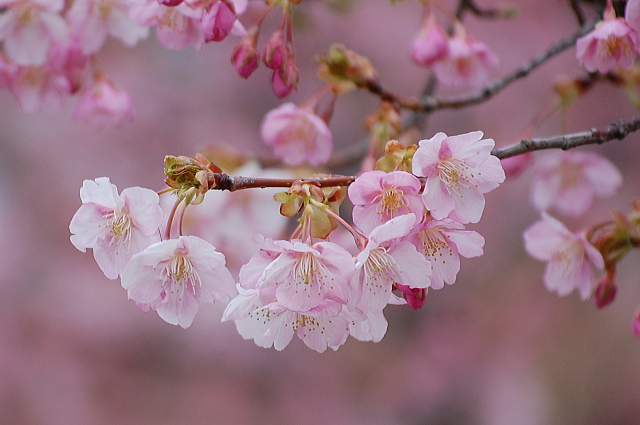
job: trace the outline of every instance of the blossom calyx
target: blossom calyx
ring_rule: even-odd
[[[352,50],[348,49],[342,45],[335,44],[331,46],[327,54],[318,58],[321,66],[317,74],[322,78],[330,82],[340,82],[349,81],[353,83],[357,86],[362,86],[368,83],[376,81],[378,76],[377,71],[368,58]]]
[[[412,158],[418,147],[417,145],[410,145],[406,147],[400,142],[397,140],[391,140],[386,143],[384,155],[376,162],[375,169],[387,172],[398,171],[412,172]]]
[[[164,161],[165,183],[174,189],[177,197],[186,199],[188,203],[197,204],[203,201],[204,195],[211,187],[209,180],[209,172],[213,171],[210,167],[216,167],[211,164],[208,166],[194,159],[184,156],[178,156],[166,155]]]

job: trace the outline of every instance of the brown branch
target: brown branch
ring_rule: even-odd
[[[631,119],[618,121],[603,129],[593,129],[577,133],[555,136],[544,138],[525,139],[516,144],[502,148],[492,150],[492,154],[500,159],[503,159],[538,150],[557,149],[568,150],[580,146],[592,144],[601,144],[613,140],[622,140],[628,135],[640,129],[640,117],[636,117]]]
[[[222,173],[209,173],[209,189],[234,191],[243,189],[254,188],[279,187],[290,187],[294,184],[303,184],[305,183],[312,184],[318,187],[324,187],[347,186],[354,182],[357,176],[325,176],[313,177],[305,179],[287,179],[265,178],[254,177],[232,176]]]
[[[373,81],[369,81],[359,86],[378,96],[383,100],[388,101],[397,105],[401,108],[418,112],[429,113],[437,110],[448,109],[456,109],[484,102],[515,81],[527,76],[535,69],[556,55],[575,44],[576,40],[594,28],[594,22],[584,26],[578,31],[570,36],[553,44],[549,49],[542,54],[534,58],[511,73],[483,88],[477,93],[470,96],[454,99],[441,99],[432,97],[428,97],[421,101],[404,97],[393,93],[385,89],[377,82]]]

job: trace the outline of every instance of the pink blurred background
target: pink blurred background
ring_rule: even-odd
[[[186,330],[165,323],[156,314],[140,312],[117,282],[106,280],[89,253],[83,255],[69,243],[68,223],[80,204],[79,191],[83,180],[107,175],[121,189],[132,185],[163,189],[162,159],[167,154],[191,156],[214,144],[228,143],[257,155],[269,155],[259,139],[259,125],[264,113],[280,104],[268,84],[269,73],[262,67],[246,82],[235,74],[228,60],[233,40],[207,45],[201,50],[166,51],[152,37],[131,50],[112,40],[98,56],[108,75],[132,93],[136,118],[120,127],[97,131],[71,119],[75,99],[68,100],[60,113],[23,114],[8,91],[0,92],[0,237],[0,415],[0,424],[22,425],[127,424],[181,425],[218,424],[520,424],[640,424],[640,343],[629,327],[640,296],[638,253],[633,252],[623,261],[618,273],[619,292],[615,303],[600,312],[574,294],[561,299],[543,288],[543,264],[529,258],[523,250],[522,231],[539,217],[528,201],[531,169],[488,195],[484,219],[470,227],[486,237],[485,256],[464,261],[456,285],[431,293],[424,308],[416,312],[394,305],[385,309],[390,329],[381,343],[363,343],[351,338],[338,350],[317,354],[296,339],[282,352],[262,349],[240,338],[233,323],[219,323],[224,305],[202,305],[192,327]],[[419,92],[428,74],[408,59],[409,46],[420,25],[419,3],[407,1],[392,5],[386,0],[358,0],[347,15],[336,14],[321,2],[308,0],[298,7],[302,24],[294,35],[302,82],[291,100],[299,102],[317,88],[315,56],[337,41],[370,57],[386,87],[408,96]],[[423,138],[440,131],[455,134],[481,129],[500,146],[515,142],[532,117],[552,99],[551,81],[559,75],[582,76],[571,48],[481,106],[432,114]],[[502,76],[577,28],[567,0],[514,0],[522,15],[511,21],[467,20],[469,31],[491,45],[502,61],[495,76]],[[585,130],[636,115],[621,89],[604,84],[598,86],[566,111],[565,129],[559,114],[548,120],[535,136]],[[626,182],[614,198],[597,201],[587,216],[568,224],[573,229],[607,219],[610,209],[628,211],[639,186],[640,133],[618,142],[584,148],[607,156],[621,168]],[[352,93],[339,98],[331,125],[337,154],[367,136],[361,120],[377,106],[377,99],[366,93]],[[477,1],[482,6],[493,6],[492,0]],[[250,22],[256,11],[250,10],[245,20]]]

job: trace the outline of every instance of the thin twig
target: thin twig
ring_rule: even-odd
[[[580,146],[592,144],[601,144],[613,140],[622,140],[628,135],[640,129],[640,117],[636,117],[629,120],[622,120],[612,124],[604,129],[593,129],[586,131],[571,134],[561,135],[544,138],[525,139],[513,145],[493,150],[491,154],[501,159],[503,159],[538,150],[557,149],[568,150]]]
[[[584,26],[578,31],[570,36],[555,43],[546,51],[542,54],[534,58],[511,73],[485,87],[477,93],[470,96],[456,99],[443,99],[428,97],[422,101],[407,98],[395,94],[386,90],[378,83],[374,81],[369,81],[361,87],[377,95],[383,100],[393,103],[404,109],[428,113],[438,110],[445,109],[456,109],[484,102],[496,94],[511,83],[527,76],[535,69],[556,55],[575,44],[576,40],[594,28],[594,22]]]

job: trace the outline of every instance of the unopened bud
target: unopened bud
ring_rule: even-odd
[[[218,42],[224,40],[230,33],[234,25],[237,18],[234,4],[229,0],[218,0],[217,2],[211,3],[204,9],[201,20],[203,30],[206,42],[214,41]]]
[[[239,75],[246,79],[258,68],[258,53],[256,48],[258,28],[253,26],[242,39],[242,40],[235,45],[232,52],[231,61],[232,65]]]
[[[411,288],[408,286],[396,283],[396,288],[403,293],[404,297],[407,302],[407,304],[411,309],[416,310],[420,308],[425,304],[428,288]]]
[[[279,29],[274,31],[269,40],[262,48],[261,57],[263,63],[269,68],[275,70],[279,68],[285,59],[286,55],[286,52],[284,36],[282,30]]]
[[[615,270],[611,270],[601,277],[601,278],[597,283],[595,288],[593,297],[594,305],[599,309],[603,308],[611,303],[614,299],[617,291],[617,287],[614,281],[615,274]]]
[[[333,45],[327,54],[318,59],[321,64],[318,74],[322,78],[330,82],[350,81],[359,86],[364,85],[368,82],[373,82],[377,80],[377,72],[368,58],[353,51],[341,45]]]

